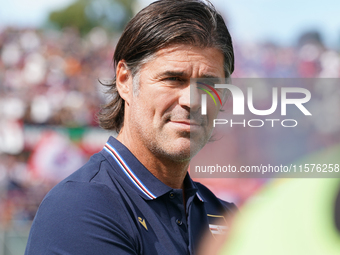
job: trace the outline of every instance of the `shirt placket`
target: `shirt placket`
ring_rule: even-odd
[[[174,231],[181,235],[184,241],[187,248],[188,250],[189,242],[187,220],[186,213],[184,208],[182,190],[172,190],[169,194],[169,201],[172,206],[169,207],[169,212],[171,221],[171,225],[173,226]]]

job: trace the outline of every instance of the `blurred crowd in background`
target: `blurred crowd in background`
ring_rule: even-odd
[[[30,224],[43,197],[55,184],[86,162],[90,155],[101,150],[109,135],[115,134],[99,129],[96,119],[96,115],[101,105],[105,103],[108,97],[104,95],[105,87],[101,83],[109,82],[113,77],[112,57],[119,35],[110,33],[99,27],[95,27],[88,34],[80,35],[76,29],[50,30],[7,28],[0,31],[0,224],[5,227],[26,226]],[[282,78],[287,77],[318,78],[336,78],[340,76],[340,59],[338,49],[330,49],[324,46],[317,32],[301,34],[294,46],[287,47],[267,43],[259,44],[234,42],[236,65],[233,77],[245,78],[256,77]],[[220,180],[204,179],[199,181],[204,183],[222,198],[233,201],[240,205],[263,185],[264,179],[226,179]]]

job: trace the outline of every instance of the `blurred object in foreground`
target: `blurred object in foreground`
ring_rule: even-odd
[[[339,207],[339,197],[340,179],[286,179],[273,182],[261,193],[256,200],[252,200],[244,207],[235,224],[226,243],[218,255],[238,255],[253,254],[270,255],[274,254],[279,255],[299,255],[303,254],[316,255],[324,254],[331,255],[340,254],[340,229],[338,229],[336,224],[340,216],[338,210],[336,213],[336,206]]]

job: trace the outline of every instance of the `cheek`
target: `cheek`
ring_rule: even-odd
[[[175,94],[174,92],[168,92],[166,93],[160,93],[158,94],[152,99],[156,114],[159,115],[163,115],[168,112],[172,111],[178,104],[178,99]]]
[[[208,102],[207,107],[207,116],[208,126],[211,127],[213,126],[214,119],[216,119],[220,109],[219,105],[216,106],[213,101],[210,105]]]
[[[209,97],[207,104],[207,112],[209,117],[211,117],[215,118],[217,115],[219,111],[220,107],[220,103],[216,100],[217,104],[216,106],[212,99],[210,98]]]
[[[141,95],[139,95],[134,97],[130,106],[131,111],[130,112],[131,118],[138,122],[146,122],[144,121],[148,118],[149,112],[147,103]]]
[[[155,119],[158,119],[157,115],[158,115],[157,105],[156,101],[151,99],[151,97],[147,97],[149,98],[140,98],[136,101],[133,103],[131,114],[133,115],[132,118],[134,119],[145,127],[149,127],[152,126],[155,121]]]

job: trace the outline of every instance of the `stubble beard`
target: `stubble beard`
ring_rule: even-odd
[[[172,135],[166,132],[155,132],[155,128],[148,129],[137,120],[136,116],[141,116],[143,119],[144,112],[138,105],[131,117],[134,123],[136,133],[146,148],[156,157],[175,162],[181,163],[190,162],[191,158],[197,154],[204,146],[210,138],[212,131],[208,134],[199,135],[184,131],[178,133],[176,139],[184,139],[187,144],[181,146],[185,148],[180,148],[173,142],[174,138]],[[207,126],[208,120],[197,112],[188,111],[183,109],[181,112],[170,112],[163,115],[162,120],[163,124],[162,127],[156,127],[164,130],[165,124],[171,120],[180,119],[194,120],[203,126]],[[133,78],[133,97],[139,97],[140,79],[140,72],[139,70]],[[164,148],[164,141],[168,141],[166,147],[168,148]],[[148,137],[155,138],[150,140]],[[159,146],[161,145],[163,140],[163,146]]]
[[[190,120],[194,120],[203,126],[207,125],[207,120],[198,115],[191,114],[185,110],[178,112],[170,112],[163,115],[161,121],[162,122],[161,127],[154,127],[148,128],[139,121],[137,120],[136,115],[145,120],[145,116],[141,108],[137,107],[134,112],[132,119],[136,134],[146,148],[159,159],[176,163],[189,163],[192,157],[199,152],[209,140],[211,133],[195,134],[185,131],[178,131],[174,134],[174,130],[167,129],[167,123],[173,120],[181,120],[185,119]]]

